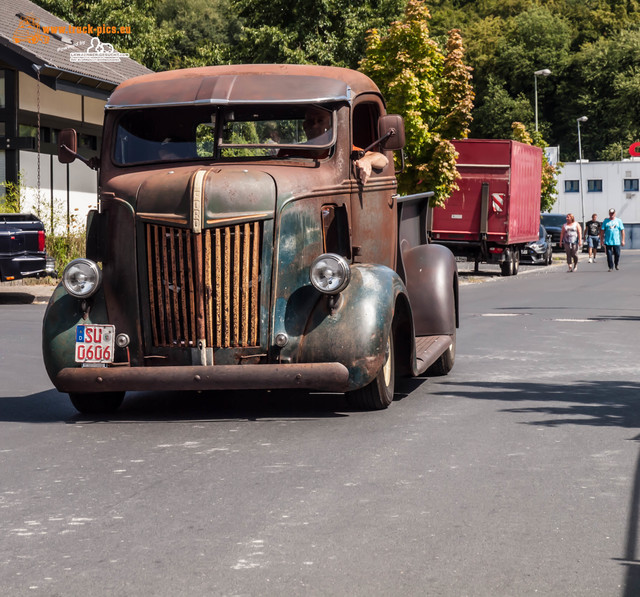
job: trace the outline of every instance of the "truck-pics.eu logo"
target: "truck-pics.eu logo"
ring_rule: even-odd
[[[39,43],[48,44],[50,40],[50,34],[60,39],[59,35],[78,34],[83,33],[93,36],[85,51],[70,51],[69,58],[71,62],[118,62],[123,58],[129,57],[129,53],[120,53],[109,43],[102,43],[98,36],[103,33],[110,34],[131,34],[131,28],[102,25],[96,27],[89,25],[78,27],[72,25],[58,26],[45,26],[41,25],[38,18],[33,15],[20,15],[20,23],[14,32],[13,39],[15,43],[24,43],[35,44]],[[86,46],[86,41],[78,41],[69,46],[58,48],[58,51]]]
[[[14,43],[21,43],[26,42],[32,44],[41,43],[48,44],[50,37],[42,31],[37,18],[32,15],[25,15],[20,17],[20,24],[14,32]]]

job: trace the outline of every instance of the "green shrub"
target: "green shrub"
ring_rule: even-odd
[[[69,233],[68,235],[62,235],[48,234],[46,238],[46,249],[47,255],[54,258],[58,275],[60,276],[67,264],[74,259],[85,256],[85,250],[86,236],[84,230]]]

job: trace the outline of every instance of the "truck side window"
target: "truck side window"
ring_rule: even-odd
[[[353,145],[358,148],[363,149],[367,147],[377,139],[377,125],[379,117],[379,109],[376,103],[362,103],[354,107],[352,124],[353,134]],[[379,148],[372,148],[376,150]]]

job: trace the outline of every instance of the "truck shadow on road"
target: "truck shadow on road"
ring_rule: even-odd
[[[640,410],[638,406],[638,397],[640,393],[640,383],[619,381],[585,381],[568,385],[516,382],[484,382],[480,381],[460,382],[443,381],[439,386],[441,390],[436,393],[475,399],[498,400],[509,402],[537,402],[541,404],[505,409],[504,412],[546,415],[526,423],[532,425],[553,427],[565,424],[580,425],[615,426],[633,428],[640,427]]]
[[[541,404],[505,409],[501,412],[537,415],[534,420],[522,422],[529,425],[555,427],[566,425],[614,426],[633,429],[640,428],[640,410],[639,405],[640,383],[619,381],[584,381],[565,386],[553,384],[470,381],[466,382],[443,382],[438,394],[462,398],[512,402],[537,402]],[[625,597],[637,597],[640,593],[640,554],[638,549],[640,530],[640,453],[637,459],[628,507],[628,519],[624,553],[622,557],[613,559],[626,567],[625,579],[620,596]],[[630,439],[640,443],[640,434]]]
[[[253,421],[270,419],[289,418],[312,419],[346,417],[358,411],[350,406],[343,394],[324,394],[295,391],[274,391],[174,392],[135,392],[127,393],[124,403],[117,412],[103,415],[82,415],[74,409],[67,396],[52,389],[27,396],[0,398],[0,421],[24,423],[111,423],[116,424],[161,422],[165,423],[190,421],[199,422],[229,420]]]

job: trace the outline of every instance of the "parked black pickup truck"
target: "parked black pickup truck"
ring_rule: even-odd
[[[37,277],[52,274],[54,270],[54,264],[53,259],[47,257],[45,250],[45,236],[44,225],[35,215],[20,213],[0,214],[0,278],[1,282],[16,280],[27,277]]]

